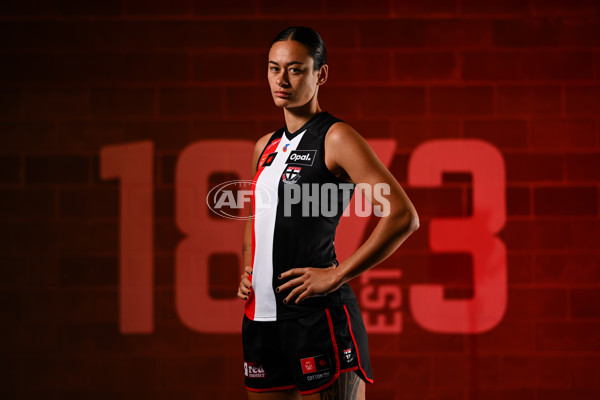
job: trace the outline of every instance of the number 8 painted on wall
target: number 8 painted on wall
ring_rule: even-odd
[[[446,333],[480,333],[491,329],[500,322],[506,310],[507,294],[506,246],[496,235],[503,227],[506,221],[505,168],[503,157],[497,148],[482,140],[465,140],[452,139],[428,141],[417,147],[411,155],[408,167],[408,184],[412,187],[434,187],[442,185],[442,172],[468,172],[472,174],[473,211],[471,216],[466,218],[437,218],[430,221],[429,244],[433,252],[469,252],[473,261],[473,278],[474,296],[470,299],[445,299],[442,285],[422,284],[410,286],[410,308],[414,318],[422,326],[431,331]]]

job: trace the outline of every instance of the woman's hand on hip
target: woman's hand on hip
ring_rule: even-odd
[[[238,290],[237,297],[238,297],[244,300],[247,300],[252,288],[252,284],[249,278],[252,273],[252,269],[249,265],[244,268],[244,272],[241,276],[241,281]]]
[[[329,293],[339,288],[342,283],[336,270],[335,263],[331,267],[325,268],[298,268],[290,269],[277,277],[281,280],[292,277],[296,277],[283,284],[276,288],[276,292],[282,292],[286,290],[293,289],[284,300],[285,304],[296,298],[295,303],[298,304],[306,298],[317,295],[321,295]]]

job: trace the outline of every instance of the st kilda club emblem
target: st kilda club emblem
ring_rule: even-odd
[[[297,182],[300,177],[300,175],[301,167],[292,166],[288,166],[282,176],[284,184],[285,183],[291,184]]]
[[[353,353],[352,355],[352,350],[351,348],[349,349],[343,350],[344,356],[347,363],[349,363],[353,361],[354,357]]]

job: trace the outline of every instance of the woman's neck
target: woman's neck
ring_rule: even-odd
[[[284,108],[284,115],[287,128],[290,133],[296,132],[300,128],[311,118],[322,111],[318,103],[311,104],[311,101],[304,106],[292,109]]]

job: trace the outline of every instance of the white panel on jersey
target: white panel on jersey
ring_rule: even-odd
[[[255,308],[254,321],[275,321],[277,317],[276,299],[272,283],[273,275],[273,244],[275,224],[277,214],[274,209],[273,212],[264,213],[254,219],[255,249],[252,285],[255,296]],[[284,133],[276,149],[277,155],[270,166],[264,167],[257,181],[257,186],[265,188],[269,192],[278,194],[278,187],[287,165],[285,162],[291,152],[296,149],[306,130],[297,135],[290,141]],[[278,202],[273,202],[275,208]]]

